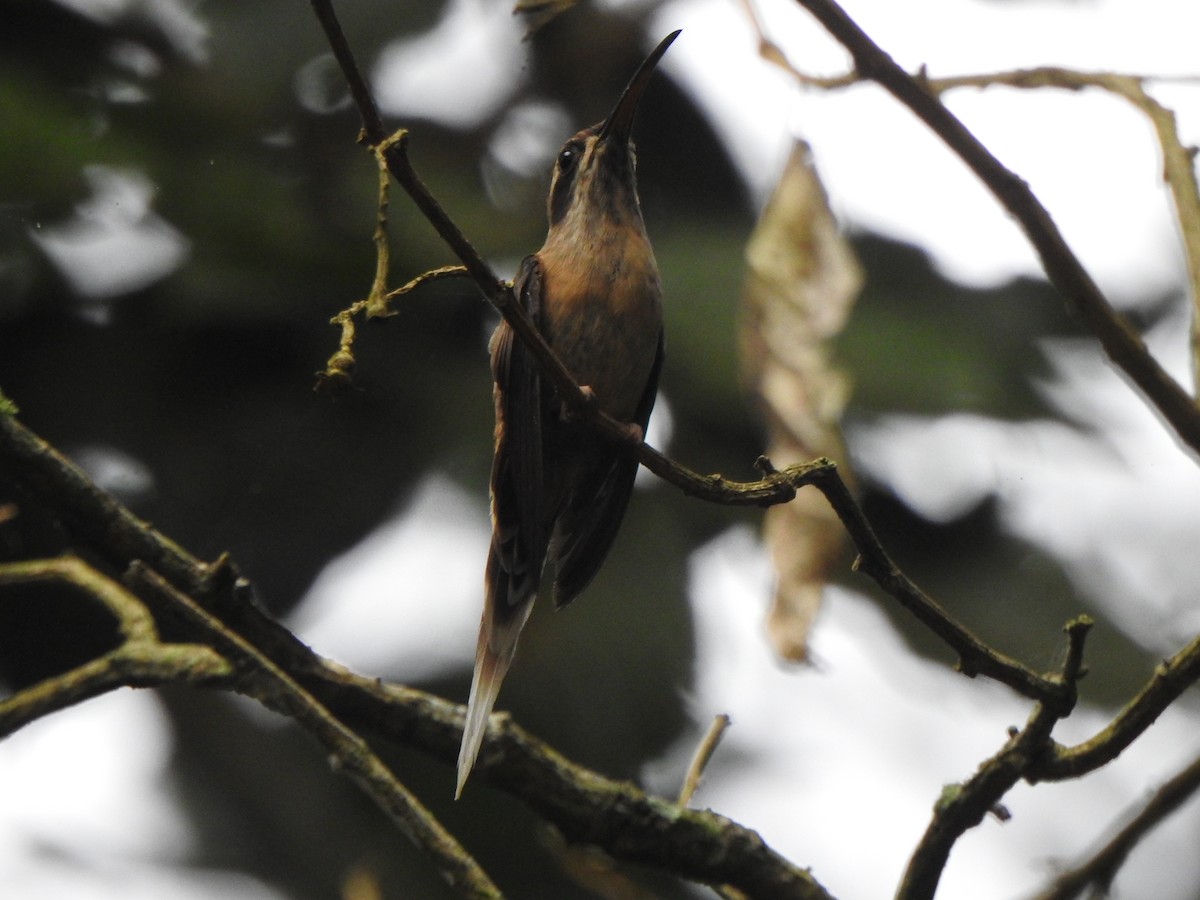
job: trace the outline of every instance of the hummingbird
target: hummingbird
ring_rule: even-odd
[[[464,732],[458,760],[456,798],[460,796],[480,750],[489,717],[547,570],[552,573],[554,604],[561,609],[579,595],[595,576],[613,544],[632,492],[638,462],[617,443],[601,437],[568,409],[535,358],[503,320],[489,341],[496,420],[490,490],[492,535],[485,573],[485,598]],[[631,440],[641,441],[655,401],[663,356],[662,292],[658,268],[644,225],[637,192],[632,128],[640,98],[658,63],[680,31],[665,37],[638,68],[607,119],[572,136],[557,154],[547,205],[549,229],[541,250],[523,260],[513,283],[514,294],[576,381],[606,413],[629,426]]]

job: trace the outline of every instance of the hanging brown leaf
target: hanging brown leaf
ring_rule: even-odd
[[[822,456],[844,460],[839,422],[850,389],[846,377],[832,365],[828,341],[841,331],[862,284],[862,272],[847,241],[839,231],[812,163],[806,143],[798,142],[747,246],[748,273],[743,296],[741,347],[748,382],[759,400],[768,428],[769,458],[780,467]],[[802,490],[792,502],[769,509],[763,527],[777,574],[777,586],[767,629],[777,652],[787,660],[805,660],[807,639],[830,570],[845,551],[844,533],[837,518],[819,491]]]

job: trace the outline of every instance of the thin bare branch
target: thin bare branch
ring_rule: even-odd
[[[355,104],[361,114],[363,139],[372,146],[382,143],[386,135],[382,120],[370,88],[356,61],[342,30],[330,0],[311,0],[314,12],[326,35],[327,40],[348,84]]]
[[[983,89],[999,86],[1021,89],[1058,89],[1078,91],[1088,88],[1098,88],[1126,100],[1145,115],[1154,127],[1163,159],[1163,178],[1172,194],[1184,249],[1193,308],[1192,329],[1192,357],[1194,367],[1200,367],[1200,187],[1197,183],[1194,161],[1198,148],[1182,143],[1174,112],[1160,103],[1146,88],[1149,83],[1196,83],[1200,77],[1159,76],[1077,70],[1054,66],[1040,66],[1010,70],[955,76],[932,77],[922,68],[916,80],[937,98],[951,90],[963,88]],[[752,0],[742,0],[758,36],[761,56],[790,74],[799,84],[824,90],[837,90],[861,83],[868,78],[856,71],[836,76],[815,76],[795,66],[768,36]],[[1195,381],[1200,385],[1200,374],[1194,371]]]
[[[1107,897],[1114,879],[1132,851],[1148,834],[1181,806],[1195,795],[1200,786],[1200,758],[1197,759],[1159,788],[1142,807],[1117,833],[1087,860],[1058,876],[1047,890],[1037,896],[1034,900],[1072,900],[1091,885]]]
[[[1037,703],[1023,730],[1013,729],[1007,742],[998,753],[983,763],[975,774],[967,781],[944,790],[928,827],[912,856],[896,895],[899,900],[929,900],[933,898],[953,846],[966,831],[976,826],[991,812],[997,809],[1001,799],[1034,765],[1049,744],[1052,730],[1059,720],[1068,715],[1073,707],[1069,704]],[[1093,623],[1084,616],[1068,624],[1065,629],[1068,639],[1067,654],[1057,678],[1066,684],[1075,685],[1081,671],[1085,638]]]
[[[689,806],[694,795],[699,786],[705,770],[731,721],[727,714],[717,714],[696,749],[688,768],[677,803],[682,807]]]
[[[1075,685],[1058,677],[1040,675],[1025,665],[992,649],[954,619],[899,569],[889,556],[848,487],[831,465],[812,471],[808,480],[822,491],[838,515],[858,550],[856,569],[872,578],[880,587],[956,652],[960,671],[970,677],[983,675],[1005,684],[1024,696],[1059,705],[1071,706],[1075,701]]]
[[[1151,355],[1131,324],[1114,310],[1065,241],[1047,210],[1042,206],[1025,181],[1008,169],[944,106],[922,78],[908,74],[857,25],[834,0],[798,0],[850,53],[860,76],[877,82],[918,116],[968,165],[1018,222],[1041,259],[1046,274],[1078,316],[1097,338],[1112,362],[1128,376],[1192,452],[1200,454],[1200,411],[1190,395]]]
[[[1072,747],[1054,746],[1029,773],[1030,781],[1055,781],[1078,777],[1103,766],[1115,759],[1149,728],[1166,709],[1186,690],[1200,680],[1200,637],[1197,637],[1174,655],[1160,663],[1149,681],[1101,731],[1090,739]]]

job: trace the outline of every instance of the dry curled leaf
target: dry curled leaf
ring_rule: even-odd
[[[850,390],[846,377],[832,365],[828,341],[841,331],[862,285],[862,271],[847,241],[839,231],[812,163],[806,143],[798,142],[746,248],[748,271],[742,304],[741,349],[749,385],[756,394],[768,427],[770,460],[781,467],[825,455],[840,460],[844,458],[839,422]],[[766,513],[764,531],[778,578],[767,630],[777,652],[786,660],[805,660],[808,634],[830,571],[844,551],[844,535],[836,515],[817,491],[801,491],[793,502],[773,507]]]

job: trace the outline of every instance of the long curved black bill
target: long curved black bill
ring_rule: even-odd
[[[641,95],[652,77],[658,63],[681,30],[676,30],[663,39],[642,63],[628,84],[613,110],[602,125],[598,136],[601,141],[615,140],[621,142],[628,141]]]

